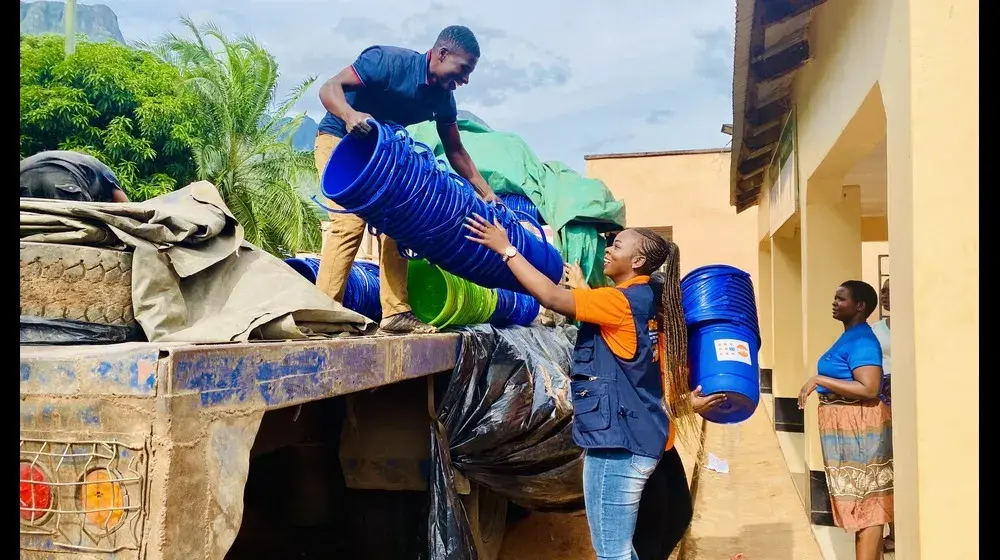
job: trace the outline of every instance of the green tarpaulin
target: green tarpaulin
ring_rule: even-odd
[[[515,134],[496,131],[470,120],[459,120],[458,126],[463,143],[483,177],[498,194],[523,194],[535,203],[544,219],[558,234],[558,245],[565,261],[579,263],[589,283],[593,286],[605,285],[602,267],[604,245],[599,233],[623,229],[625,222],[624,202],[616,201],[604,182],[584,177],[560,162],[541,162],[524,141]],[[444,151],[434,123],[427,122],[407,127],[413,139],[429,146],[439,158],[444,159]]]

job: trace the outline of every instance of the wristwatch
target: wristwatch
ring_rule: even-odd
[[[518,254],[517,248],[512,245],[506,248],[503,253],[503,262],[506,263]]]

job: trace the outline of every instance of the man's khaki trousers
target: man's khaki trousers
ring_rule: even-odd
[[[323,247],[316,286],[338,302],[342,302],[348,276],[363,239],[366,225],[361,218],[352,214],[329,213],[331,224],[329,230],[324,233]],[[399,254],[396,242],[380,234],[380,299],[384,318],[410,311],[408,303],[406,282],[407,262]],[[314,150],[315,163],[320,180],[333,150],[341,139],[332,135],[320,133],[316,136]],[[339,205],[324,197],[328,207],[340,209]]]

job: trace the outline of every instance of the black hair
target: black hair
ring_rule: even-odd
[[[658,270],[666,261],[670,252],[669,242],[664,238],[653,230],[645,228],[632,228],[640,237],[638,250],[640,255],[645,257],[645,262],[642,267],[638,269],[639,274],[648,275]]]
[[[443,47],[456,51],[462,51],[478,58],[480,57],[480,46],[473,32],[467,27],[459,25],[453,25],[445,28],[441,31],[434,45],[435,49]]]
[[[849,280],[842,283],[841,287],[847,289],[850,294],[853,301],[857,303],[861,303],[865,304],[864,317],[866,319],[876,310],[878,303],[878,295],[876,291],[872,286],[865,282],[860,280]]]
[[[665,383],[665,398],[668,415],[677,428],[677,433],[681,440],[690,445],[698,430],[690,400],[687,396],[690,390],[688,352],[688,337],[682,299],[680,281],[679,248],[673,241],[668,241],[651,230],[636,229],[643,239],[640,250],[650,263],[649,253],[643,252],[643,246],[650,242],[650,234],[660,241],[654,243],[663,246],[649,252],[657,255],[656,268],[664,267],[663,271],[651,273],[649,285],[653,289],[657,311],[656,323],[661,345],[660,364]],[[665,255],[660,258],[661,250]]]

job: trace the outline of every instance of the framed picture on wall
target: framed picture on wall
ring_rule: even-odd
[[[878,257],[878,285],[874,287],[881,293],[881,289],[889,279],[890,275],[890,259],[888,254],[880,254]],[[883,319],[888,315],[883,308],[880,300],[879,305],[879,319]]]

